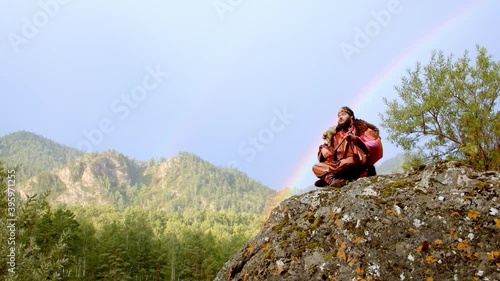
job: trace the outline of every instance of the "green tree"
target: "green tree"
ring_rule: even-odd
[[[479,169],[500,169],[500,115],[498,105],[500,90],[500,62],[494,62],[484,47],[476,46],[477,55],[474,63],[471,63],[467,50],[461,58],[454,60],[453,55],[445,56],[442,51],[432,53],[431,61],[424,66],[417,62],[415,70],[407,69],[407,76],[402,77],[400,85],[395,87],[401,100],[389,100],[384,97],[384,101],[388,108],[382,116],[382,126],[388,129],[390,141],[401,147],[407,152],[417,149],[422,149],[431,159],[440,160],[463,160],[468,164]]]
[[[127,238],[123,226],[115,221],[108,224],[104,225],[100,239],[101,244],[99,249],[100,255],[100,269],[99,277],[100,277],[106,280],[131,280],[128,268],[130,264],[127,260],[127,255],[124,243]]]
[[[64,228],[65,223],[59,228],[61,232],[56,234],[51,230],[55,218],[51,214],[50,207],[46,201],[47,193],[28,197],[24,200],[20,199],[19,194],[12,192],[7,192],[7,185],[5,181],[9,180],[9,184],[14,181],[10,176],[15,174],[7,173],[0,162],[0,187],[2,191],[0,197],[0,202],[2,217],[0,221],[0,232],[2,239],[0,245],[1,260],[0,271],[0,280],[59,280],[66,276],[65,267],[69,265],[68,260],[68,249],[67,242],[70,236],[68,229]],[[15,215],[15,222],[9,223],[5,218],[13,216],[7,207],[12,208]],[[12,244],[5,241],[7,237],[13,238]],[[4,195],[9,193],[9,199]],[[15,203],[15,205],[6,205],[9,203]]]

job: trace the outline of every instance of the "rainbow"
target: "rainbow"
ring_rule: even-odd
[[[407,48],[391,59],[387,65],[377,71],[377,75],[372,78],[368,83],[364,85],[350,101],[346,102],[355,112],[368,97],[378,92],[377,90],[383,86],[395,73],[403,68],[408,68],[413,61],[417,53],[440,34],[454,25],[458,23],[463,22],[466,18],[480,3],[485,1],[480,0],[478,1],[467,1],[463,4],[448,18],[444,20],[422,36],[418,38]],[[317,160],[317,153],[319,144],[321,144],[322,138],[318,137],[313,140],[304,154],[291,174],[285,185],[289,194],[282,194],[282,200],[292,196],[298,190],[312,186],[315,178],[311,171],[312,167]],[[336,119],[329,123],[335,125]],[[326,125],[325,130],[327,129],[328,125]]]

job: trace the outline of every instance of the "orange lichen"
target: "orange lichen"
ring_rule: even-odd
[[[342,259],[346,261],[347,259],[345,252],[341,249],[340,248],[337,252],[337,257]]]
[[[496,227],[500,228],[500,219],[495,219]]]
[[[355,237],[352,241],[353,243],[357,243],[364,242],[367,240],[361,237]]]
[[[422,252],[422,247],[423,249],[422,245],[419,245],[417,248],[417,252],[420,253]]]
[[[434,263],[438,260],[436,259],[431,256],[427,255],[425,259],[426,259],[427,262]]]
[[[467,215],[468,218],[473,220],[477,219],[477,218],[479,214],[479,212],[477,210],[473,209],[469,211]]]
[[[357,267],[356,270],[357,274],[361,275],[362,273],[363,275],[364,271],[361,267]]]
[[[247,254],[251,254],[253,251],[257,243],[257,242],[255,239],[249,246],[247,249]]]
[[[463,251],[470,252],[471,248],[469,245],[467,240],[463,240],[463,241],[457,243],[456,249],[459,250]]]
[[[492,251],[488,253],[487,254],[490,260],[494,260],[500,257],[500,251],[492,250],[494,251]]]

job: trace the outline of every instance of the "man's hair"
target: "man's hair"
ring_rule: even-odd
[[[353,110],[346,106],[342,106],[339,110],[339,112],[345,112],[351,116],[354,121],[355,119],[355,118]]]

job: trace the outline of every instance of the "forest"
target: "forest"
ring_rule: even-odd
[[[114,151],[84,154],[28,132],[19,132],[0,138],[0,159],[1,163],[0,178],[2,193],[0,198],[2,218],[9,218],[0,222],[1,251],[0,278],[9,280],[212,280],[223,265],[243,244],[258,232],[276,192],[261,184],[235,169],[215,166],[192,154],[182,153],[170,160],[162,158],[141,162]],[[68,199],[76,189],[80,192],[74,201]],[[12,161],[14,154],[19,155],[17,162]]]
[[[1,244],[1,266],[2,278],[16,276],[15,280],[206,280],[211,280],[222,266],[236,250],[258,230],[261,219],[260,215],[227,211],[192,210],[181,215],[177,213],[170,214],[166,211],[146,209],[138,206],[121,209],[114,206],[92,206],[52,207],[47,200],[48,193],[33,196],[23,200],[15,196],[7,198],[8,193],[1,192],[2,217],[9,217],[9,202],[15,201],[14,244],[10,246],[4,238]],[[1,220],[1,237],[6,238],[11,236],[6,220]],[[7,190],[7,172],[2,168],[1,173],[2,189]],[[13,267],[9,265],[9,255],[11,247],[15,247],[15,262]],[[12,268],[16,275],[9,273]]]

